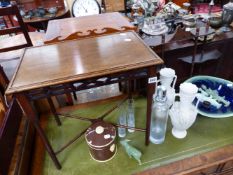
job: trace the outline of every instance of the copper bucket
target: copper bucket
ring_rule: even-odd
[[[85,134],[85,138],[87,143],[89,147],[91,157],[95,160],[99,162],[105,162],[110,160],[113,158],[117,151],[117,148],[115,143],[116,133],[116,128],[112,125],[108,123],[101,121],[102,122],[97,122],[90,126],[87,130]]]

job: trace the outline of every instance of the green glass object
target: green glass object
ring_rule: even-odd
[[[138,161],[139,165],[141,165],[141,160],[140,160],[142,153],[137,149],[129,144],[127,143],[131,140],[126,140],[128,139],[120,141],[121,145],[124,147],[126,152],[131,159],[132,157]]]

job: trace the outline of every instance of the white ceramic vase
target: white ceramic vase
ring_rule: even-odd
[[[171,109],[169,111],[169,115],[171,119],[172,125],[173,125],[172,132],[173,136],[180,139],[185,138],[187,134],[187,132],[186,130],[191,127],[194,122],[195,122],[197,114],[197,110],[195,106],[191,105],[190,106],[188,110],[181,110],[181,106],[180,102],[175,101]]]
[[[192,126],[193,123],[195,122],[197,114],[197,107],[199,102],[197,102],[195,106],[192,103],[197,93],[198,89],[195,84],[189,83],[182,83],[180,86],[180,93],[175,96],[180,96],[180,101],[175,101],[172,106],[172,107],[169,111],[169,116],[171,117],[171,121],[173,126],[172,131],[173,136],[180,139],[185,138],[187,134],[187,129]]]

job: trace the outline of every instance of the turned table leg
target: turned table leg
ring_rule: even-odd
[[[147,145],[149,144],[150,130],[151,117],[152,109],[152,97],[155,90],[155,83],[150,83],[149,80],[151,78],[156,77],[156,67],[154,66],[152,66],[148,68],[148,74],[147,91],[147,108],[146,129],[146,133],[145,144]]]
[[[36,116],[36,114],[32,107],[28,98],[23,94],[19,93],[20,94],[15,94],[15,96],[25,114],[25,115],[34,126],[35,128],[42,140],[44,145],[45,145],[46,149],[53,161],[57,169],[61,169],[61,166],[56,156],[54,151],[51,146],[44,132],[39,123],[39,121]]]

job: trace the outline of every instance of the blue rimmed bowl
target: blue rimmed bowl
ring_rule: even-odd
[[[185,81],[195,84],[199,89],[203,85],[212,90],[217,90],[218,94],[220,97],[224,97],[225,99],[226,100],[230,102],[230,105],[226,107],[225,106],[222,102],[218,102],[222,104],[220,108],[218,110],[216,107],[205,101],[204,102],[200,102],[198,106],[198,113],[204,116],[210,117],[213,118],[222,118],[229,117],[233,116],[233,82],[223,79],[215,77],[209,76],[195,76]]]

